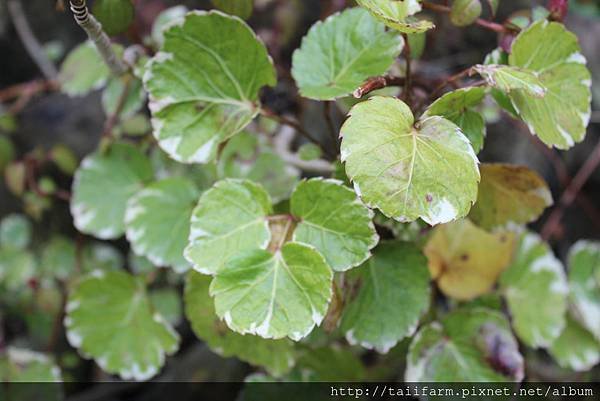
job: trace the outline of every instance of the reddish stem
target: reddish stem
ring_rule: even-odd
[[[514,32],[516,28],[511,26],[510,28],[500,24],[480,18],[475,21],[475,24],[489,30],[493,31],[497,33],[505,33]],[[423,8],[436,12],[441,13],[447,14],[451,12],[451,8],[440,4],[432,3],[423,0],[422,4]]]

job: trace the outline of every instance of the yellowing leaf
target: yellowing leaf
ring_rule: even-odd
[[[481,227],[488,229],[505,225],[510,222],[521,224],[528,223],[537,219],[542,213],[546,207],[550,206],[553,202],[551,193],[545,181],[535,172],[526,167],[506,164],[482,164],[480,167],[481,179],[477,201],[468,217]]]
[[[461,300],[469,300],[486,293],[491,290],[500,274],[510,262],[515,244],[513,233],[501,233],[491,234],[477,227],[470,221],[466,219],[437,227],[425,247],[424,252],[428,259],[430,272],[442,292],[447,296]]]

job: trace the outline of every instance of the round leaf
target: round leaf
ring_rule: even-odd
[[[186,276],[185,297],[185,308],[186,316],[190,321],[195,334],[202,340],[215,352],[224,357],[234,356],[251,364],[264,367],[269,373],[275,376],[279,376],[288,372],[294,364],[295,356],[292,343],[289,339],[269,340],[257,336],[247,335],[241,335],[230,330],[216,315],[213,301],[209,294],[209,287],[211,279],[196,272],[191,272]]]
[[[450,15],[450,19],[453,24],[460,27],[469,25],[479,18],[482,12],[482,6],[480,0],[453,0]]]
[[[502,271],[509,265],[515,245],[514,235],[510,233],[489,233],[477,227],[467,219],[436,227],[424,249],[425,254],[429,261],[429,268],[432,276],[436,281],[441,291],[448,296],[461,300],[471,300],[490,291],[493,287]]]
[[[76,245],[73,241],[58,235],[54,237],[44,246],[41,259],[43,262],[40,267],[46,275],[64,280],[68,279],[76,270],[77,264],[77,256]]]
[[[189,264],[183,256],[183,252],[188,240],[190,229],[190,218],[199,194],[193,183],[183,178],[170,178],[152,184],[140,191],[129,200],[125,216],[126,229],[126,235],[135,253],[146,257],[156,266],[171,266],[176,272],[183,272],[189,268]]]
[[[332,16],[323,22],[317,22],[303,39],[301,47],[294,53],[292,74],[300,90],[301,95],[309,98],[321,100],[330,100],[350,94],[369,77],[385,73],[402,50],[403,42],[401,37],[393,33],[385,31],[385,27],[371,16],[367,11],[357,8],[353,8]]]
[[[600,341],[600,242],[596,242],[580,240],[571,249],[569,253],[569,275],[568,277],[571,290],[570,296],[570,300],[574,317]]]
[[[182,19],[188,11],[187,7],[182,5],[171,7],[164,10],[155,18],[152,28],[152,38],[155,44],[159,47],[163,45],[164,39],[164,30],[168,28],[173,22],[179,19]]]
[[[418,249],[412,245],[387,241],[376,248],[374,256],[360,267],[350,273],[349,279],[357,285],[358,291],[356,297],[349,302],[342,315],[341,328],[350,344],[359,344],[364,347],[386,353],[402,339],[413,335],[416,330],[419,320],[428,308],[430,296],[429,278],[426,259]]]
[[[0,248],[0,287],[3,287],[10,291],[19,290],[26,286],[31,279],[35,276],[36,270],[36,261],[31,253],[21,249],[7,248]]]
[[[400,32],[405,33],[419,33],[424,32],[435,27],[434,24],[426,20],[418,20],[409,16],[421,11],[421,6],[417,0],[357,0],[357,3],[371,12],[375,17],[381,21],[387,26]]]
[[[374,97],[353,107],[341,131],[342,135],[341,155],[346,164],[346,173],[354,182],[355,191],[368,206],[378,208],[387,216],[401,222],[409,222],[420,218],[432,225],[443,223],[465,216],[476,198],[479,179],[478,160],[468,140],[455,124],[439,116],[428,117],[414,124],[414,117],[407,105],[398,99],[385,97]]]
[[[110,71],[92,43],[88,41],[78,46],[73,50],[69,54],[62,64],[58,79],[61,84],[62,91],[71,96],[83,96],[93,90],[101,88],[106,82],[110,76]],[[122,48],[114,45],[114,49],[122,53]]]
[[[370,251],[377,243],[379,239],[372,222],[373,213],[363,205],[352,190],[343,185],[341,181],[316,178],[299,183],[293,193],[290,202],[291,213],[300,220],[294,231],[293,240],[313,246],[323,255],[331,268],[337,271],[345,271],[362,263],[371,255]]]
[[[567,302],[568,287],[562,264],[553,254],[549,246],[541,240],[537,234],[525,233],[522,237],[512,264],[503,274],[500,279],[501,290],[505,297],[512,319],[512,324],[517,335],[524,343],[532,347],[549,347],[560,335],[565,325],[565,317]]]
[[[555,340],[549,350],[550,353],[560,366],[576,371],[587,371],[600,362],[600,343],[595,339],[591,333],[584,328],[576,321],[570,317],[567,316],[566,325],[560,336]]]
[[[320,324],[327,310],[332,293],[332,272],[321,255],[313,248],[303,244],[289,242],[273,254],[263,250],[248,251],[230,260],[221,271],[217,273],[210,286],[210,293],[215,299],[215,309],[218,316],[223,319],[231,329],[242,334],[255,334],[265,338],[279,338],[288,337],[297,341],[308,335],[316,325]]]
[[[258,92],[261,87],[275,84],[275,70],[264,46],[242,20],[214,11],[209,12],[193,11],[177,24],[173,24],[164,33],[164,44],[152,61],[144,77],[144,83],[150,95],[150,107],[153,117],[154,134],[163,150],[177,161],[188,163],[205,163],[214,159],[220,143],[239,132],[256,116],[259,110]]]
[[[185,250],[185,256],[195,269],[204,274],[215,274],[228,259],[244,251],[260,248],[266,248],[271,238],[268,222],[266,218],[271,212],[271,201],[269,196],[261,186],[250,181],[229,179],[220,181],[202,195],[192,215],[189,243]]]
[[[431,104],[424,114],[424,116],[441,116],[455,123],[462,131],[469,140],[473,148],[476,153],[482,149],[484,140],[486,133],[485,121],[481,114],[474,110],[483,100],[485,96],[485,89],[480,87],[469,87],[455,90],[444,95]]]
[[[32,229],[30,221],[25,216],[18,214],[12,214],[3,218],[0,222],[0,246],[6,248],[19,249],[23,249],[27,247],[31,241]]]
[[[85,158],[75,174],[73,183],[71,205],[71,213],[74,219],[74,223],[78,230],[84,233],[93,235],[101,239],[110,239],[117,238],[125,232],[124,218],[127,202],[132,195],[142,188],[145,182],[150,180],[153,174],[150,162],[137,148],[132,145],[121,143],[115,143],[105,153],[97,152]]]
[[[123,32],[128,28],[134,17],[134,7],[131,0],[96,0],[92,9],[94,15],[102,25],[103,30],[109,35],[116,35]]]
[[[440,322],[434,322],[422,328],[413,339],[408,353],[405,380],[411,382],[493,382],[520,381],[523,377],[524,364],[523,357],[519,354],[518,345],[511,332],[508,321],[500,312],[482,308],[469,308],[455,311],[448,315]]]
[[[103,370],[109,373],[118,374],[124,379],[146,380],[155,375],[165,362],[165,354],[173,354],[178,348],[179,336],[160,314],[153,312],[142,280],[123,272],[107,272],[97,271],[79,282],[70,294],[66,310],[65,326],[67,330],[67,338],[72,346],[78,349],[84,356],[93,358]]]
[[[509,95],[514,107],[533,133],[549,146],[555,146],[560,149],[566,149],[583,140],[591,113],[591,76],[585,65],[586,60],[582,55],[576,36],[568,31],[562,24],[544,20],[535,23],[520,33],[513,43],[509,61],[510,65],[534,71],[547,92],[542,98],[530,95],[527,91],[511,91]]]
[[[526,167],[507,164],[483,164],[480,166],[481,180],[477,201],[471,210],[469,217],[477,224],[486,229],[490,229],[506,225],[510,223],[523,224],[531,222],[537,219],[547,207],[551,206],[553,202],[551,193],[545,181],[534,171]]]

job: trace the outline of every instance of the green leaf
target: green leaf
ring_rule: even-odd
[[[371,76],[384,74],[402,50],[404,40],[396,34],[385,31],[385,27],[363,9],[353,8],[330,17],[323,22],[317,22],[303,39],[301,47],[294,53],[292,73],[302,96],[319,100],[330,100],[350,94]]]
[[[354,192],[340,181],[328,179],[314,178],[300,182],[292,194],[290,202],[291,213],[300,220],[294,231],[293,240],[313,246],[323,255],[331,268],[336,271],[344,271],[361,264],[371,256],[370,250],[378,243],[379,238],[372,223],[373,213],[359,200]]]
[[[178,20],[183,19],[185,15],[188,11],[187,7],[182,5],[171,7],[164,10],[155,18],[152,28],[152,33],[151,35],[154,42],[158,47],[162,46],[164,42],[164,30],[169,28],[171,24]]]
[[[0,283],[2,287],[10,291],[20,290],[28,284],[29,280],[35,276],[36,270],[36,261],[31,253],[21,249],[9,248],[0,248]]]
[[[469,219],[465,219],[436,227],[423,250],[429,261],[429,268],[432,276],[443,293],[450,297],[461,300],[471,300],[491,291],[501,273],[510,264],[516,241],[513,233],[507,232],[490,233],[476,226]]]
[[[297,372],[303,376],[310,375],[308,381],[347,382],[358,382],[363,380],[368,375],[359,356],[351,349],[338,347],[333,345],[312,349],[307,349],[299,358],[293,373]],[[317,401],[321,398],[309,398],[313,401]],[[294,381],[290,376],[284,380]]]
[[[0,135],[0,175],[4,172],[5,167],[14,160],[15,156],[15,148],[11,140],[7,137],[3,135]]]
[[[511,266],[507,268],[500,279],[500,288],[506,300],[512,319],[512,325],[518,337],[527,345],[535,348],[540,347],[549,347],[560,335],[565,325],[565,316],[567,305],[568,286],[561,262],[553,255],[549,246],[541,240],[537,234],[529,233],[524,233],[522,237]]]
[[[121,97],[125,89],[127,88],[127,95],[119,114],[120,118],[125,119],[131,116],[143,107],[146,99],[146,95],[141,80],[129,77],[124,79],[130,79],[130,81],[127,85],[123,79],[125,78],[117,77],[111,79],[102,94],[102,104],[106,115],[109,116],[116,112]]]
[[[299,147],[298,151],[298,155],[301,159],[306,161],[318,159],[322,156],[322,152],[321,148],[317,145],[312,143],[305,143]]]
[[[234,15],[239,17],[245,20],[249,18],[252,14],[254,3],[253,5],[253,0],[211,0],[215,7],[226,13]]]
[[[474,110],[483,100],[485,96],[485,89],[480,87],[473,87],[459,89],[445,94],[430,105],[423,115],[425,117],[437,115],[445,118],[456,124],[462,131],[469,140],[476,154],[482,149],[484,140],[486,133],[485,121],[481,114]]]
[[[83,356],[94,359],[106,373],[119,374],[122,379],[146,380],[155,375],[165,362],[165,355],[174,353],[178,348],[179,336],[160,314],[153,311],[142,280],[123,272],[109,272],[97,271],[82,279],[72,290],[66,308],[65,326],[69,343],[80,351]]]
[[[428,20],[418,20],[410,16],[422,10],[418,0],[357,0],[357,3],[368,10],[373,15],[387,26],[400,32],[405,33],[418,33],[428,31],[436,26]]]
[[[443,223],[465,216],[476,198],[479,179],[478,160],[468,140],[455,124],[439,116],[429,117],[415,123],[413,115],[407,105],[398,99],[378,96],[352,107],[349,118],[342,127],[341,159],[345,162],[347,176],[353,180],[356,192],[368,206],[378,208],[387,216],[401,222],[409,222],[420,218],[432,225]]]
[[[55,277],[62,280],[65,280],[69,278],[76,272],[77,260],[76,247],[74,241],[71,240],[57,234],[56,236],[52,237],[48,243],[46,243],[42,251],[41,259],[43,262],[40,267],[45,274],[51,277]]]
[[[126,235],[135,253],[147,257],[155,266],[170,266],[177,272],[185,272],[190,266],[182,254],[187,244],[190,231],[190,220],[199,192],[191,181],[183,178],[169,178],[154,183],[143,189],[129,199],[125,215]]]
[[[534,171],[524,166],[519,166],[508,164],[490,163],[480,165],[481,179],[477,201],[471,210],[469,218],[483,228],[488,229],[514,224],[525,224],[536,220],[546,208],[553,204],[552,195],[545,181]]]
[[[72,191],[71,210],[75,225],[79,231],[96,236],[101,239],[110,239],[117,238],[123,234],[125,230],[124,218],[127,202],[145,183],[151,179],[153,174],[150,162],[145,155],[133,145],[122,143],[115,143],[105,153],[97,152],[86,157],[83,161],[75,174]]]
[[[595,241],[579,240],[570,250],[568,259],[569,269],[568,281],[571,289],[570,296],[571,309],[575,318],[600,341],[600,242]]]
[[[450,15],[450,19],[453,24],[460,27],[467,26],[473,23],[481,16],[482,10],[482,6],[480,0],[453,0]]]
[[[223,319],[231,329],[242,334],[255,334],[265,338],[279,338],[288,337],[297,341],[308,335],[315,325],[319,325],[325,316],[332,293],[332,272],[322,256],[313,248],[303,244],[288,242],[273,254],[263,250],[247,251],[232,259],[217,274],[210,285],[210,293],[215,299],[215,309],[218,316]]]
[[[350,273],[350,282],[357,285],[349,288],[359,288],[356,297],[349,302],[342,315],[341,328],[350,344],[359,344],[364,347],[386,353],[402,339],[414,335],[421,316],[428,310],[430,297],[429,276],[426,259],[416,247],[407,243],[385,242],[375,249],[374,256],[360,267]]]
[[[153,117],[154,134],[162,149],[177,161],[188,163],[207,163],[215,158],[219,144],[244,129],[259,112],[258,92],[261,87],[276,84],[275,70],[263,44],[242,20],[214,11],[209,12],[193,11],[164,32],[165,40],[160,52],[153,58],[144,77],[144,84],[150,95],[150,107]]]
[[[126,31],[130,24],[134,18],[134,7],[131,0],[96,0],[92,9],[94,15],[102,25],[103,30],[109,35],[112,36]]]
[[[592,367],[600,362],[600,343],[595,339],[591,333],[584,328],[575,320],[568,316],[566,321],[566,325],[560,336],[554,341],[548,351],[552,356],[562,367],[580,372],[590,370]]]
[[[31,241],[32,229],[30,221],[24,216],[20,214],[10,214],[2,219],[0,222],[0,246],[4,248],[23,249],[29,245]]]
[[[61,382],[61,372],[59,368],[47,355],[25,349],[12,347],[8,347],[3,355],[0,355],[0,381],[5,384],[14,383],[53,382]],[[24,399],[22,398],[11,398],[10,395],[8,399]],[[54,388],[49,386],[43,388]],[[5,395],[4,390],[3,388],[3,395]]]
[[[185,290],[185,311],[195,333],[203,341],[215,352],[224,357],[234,356],[248,363],[264,367],[269,373],[275,376],[280,376],[288,372],[295,363],[295,354],[292,343],[289,339],[273,340],[267,340],[257,336],[249,335],[241,335],[232,331],[217,317],[212,299],[209,294],[210,278],[192,271],[187,274]]]
[[[70,96],[82,96],[87,94],[93,90],[99,89],[104,86],[110,76],[110,71],[92,43],[88,41],[78,46],[73,50],[69,54],[63,63],[58,78],[63,92]],[[115,45],[113,47],[118,53],[122,53],[122,47]]]
[[[546,95],[546,90],[542,83],[534,72],[522,68],[493,64],[473,66],[473,70],[480,74],[485,80],[490,87],[496,88],[506,93],[509,93],[516,90],[521,90],[529,96],[542,98]]]
[[[168,287],[152,290],[149,295],[151,303],[158,313],[171,325],[178,325],[182,320],[182,313],[181,296],[176,288]]]
[[[500,312],[482,308],[469,308],[455,311],[445,316],[441,322],[433,322],[422,328],[413,339],[408,353],[405,380],[409,382],[494,382],[519,381],[523,379],[524,361],[518,350],[518,344],[511,332],[509,323]]]
[[[268,222],[266,218],[272,210],[270,197],[261,186],[250,181],[228,179],[217,182],[210,190],[203,193],[192,215],[189,243],[184,252],[186,259],[193,264],[194,269],[205,274],[214,274],[219,271],[227,260],[241,252],[261,248],[266,248],[271,238]]]
[[[509,61],[509,65],[531,70],[537,75],[542,86],[546,88],[546,94],[543,98],[535,97],[524,91],[511,91],[509,95],[514,107],[533,133],[549,146],[554,146],[560,149],[566,149],[583,140],[591,113],[591,76],[585,65],[586,61],[582,54],[576,37],[561,24],[544,20],[535,23],[520,33],[513,43]]]
[[[492,87],[490,92],[495,101],[498,105],[512,116],[516,118],[519,118],[517,111],[514,108],[510,99],[507,94],[499,90]],[[491,52],[485,57],[484,64],[499,64],[504,65],[508,64],[508,54],[502,50],[502,48],[498,47]]]
[[[122,254],[114,247],[104,242],[96,241],[83,247],[82,256],[82,272],[91,272],[97,270],[117,270],[122,269],[124,262]]]

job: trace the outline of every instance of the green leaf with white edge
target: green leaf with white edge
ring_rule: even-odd
[[[517,112],[514,108],[510,99],[507,94],[497,89],[492,87],[490,91],[493,98],[498,105],[512,116],[518,119],[519,117]],[[484,64],[504,65],[508,65],[508,55],[502,48],[498,47],[488,54],[486,56],[484,60]]]
[[[119,115],[122,119],[126,119],[136,113],[143,107],[146,100],[146,94],[140,79],[128,77],[124,78],[120,77],[115,77],[110,79],[109,83],[102,93],[102,104],[104,111],[107,116],[113,115],[117,110],[121,98],[126,89],[127,93]],[[129,80],[128,84],[123,80]]]
[[[72,189],[73,194],[70,205],[75,227],[81,232],[93,235],[101,239],[112,239],[120,237],[125,231],[124,219],[127,202],[146,182],[152,179],[153,173],[149,159],[139,150],[135,146],[124,143],[115,143],[104,153],[98,151],[86,157],[82,162],[75,174]]]
[[[175,160],[186,163],[206,163],[214,160],[219,146],[222,142],[243,130],[259,112],[258,92],[265,85],[273,86],[276,82],[275,71],[264,45],[245,22],[236,17],[229,16],[217,11],[192,11],[165,30],[163,46],[152,60],[144,76],[144,85],[149,93],[154,135],[162,148]]]
[[[25,249],[31,242],[32,231],[31,222],[24,215],[18,214],[10,214],[2,219],[0,222],[0,246],[4,248],[19,249]]]
[[[481,16],[482,10],[481,0],[453,0],[452,5],[450,12],[450,21],[455,25],[461,27],[467,26],[473,23]]]
[[[484,78],[488,86],[498,89],[506,93],[510,93],[516,90],[520,90],[529,95],[535,97],[543,98],[546,94],[546,90],[542,83],[535,73],[529,70],[522,68],[503,65],[490,64],[484,65],[477,65],[472,68]]]
[[[15,291],[23,289],[28,283],[30,279],[35,278],[37,266],[34,256],[29,252],[23,249],[7,248],[0,248],[0,288],[4,288],[10,291]]]
[[[169,28],[170,25],[174,23],[178,20],[183,19],[185,15],[188,11],[187,7],[182,5],[171,7],[164,10],[155,18],[152,28],[152,34],[151,32],[152,39],[157,47],[161,47],[164,42],[164,30]]]
[[[184,272],[190,268],[189,262],[183,257],[183,252],[187,244],[190,231],[190,219],[199,195],[199,191],[192,182],[184,178],[169,178],[154,183],[141,190],[129,199],[125,215],[126,236],[136,254],[147,257],[155,266],[170,266],[177,272]]]
[[[246,20],[252,15],[254,3],[254,0],[211,0],[214,6],[224,12],[228,14],[234,15]]]
[[[566,321],[566,325],[561,334],[553,343],[548,351],[561,367],[580,372],[587,371],[600,362],[600,344],[591,333],[581,326],[579,322],[568,316]]]
[[[486,133],[486,129],[484,117],[474,109],[480,105],[485,96],[485,89],[480,87],[472,87],[459,89],[445,94],[432,103],[425,112],[422,118],[435,115],[444,117],[457,125],[469,140],[476,154],[482,149]]]
[[[60,369],[47,355],[26,349],[13,347],[8,347],[2,356],[0,354],[0,381],[6,385],[11,383],[56,382],[61,382],[61,373]],[[19,398],[13,398],[9,397],[8,399],[21,399]],[[3,395],[5,395],[5,389],[3,389]]]
[[[77,254],[75,242],[65,237],[58,235],[56,235],[49,240],[43,247],[41,259],[43,262],[40,266],[44,275],[51,277],[55,277],[61,280],[65,280],[71,277],[76,272],[77,262]]]
[[[499,281],[501,292],[504,296],[510,313],[512,317],[512,325],[517,335],[524,343],[533,348],[548,347],[558,338],[564,328],[567,305],[568,287],[562,264],[553,254],[550,248],[537,234],[527,232],[522,235],[512,263],[503,273]]]
[[[417,0],[357,0],[357,3],[368,10],[375,17],[389,27],[403,33],[417,33],[426,32],[436,26],[428,20],[419,20],[411,16],[421,10],[421,6]]]
[[[233,330],[243,334],[255,334],[265,338],[277,339],[287,337],[297,341],[307,336],[324,319],[332,294],[332,280],[333,274],[322,255],[312,247],[301,243],[288,242],[273,254],[264,250],[247,251],[228,261],[224,268],[217,273],[210,286],[210,294],[214,297],[216,314]]]
[[[58,78],[63,92],[70,96],[82,96],[87,94],[93,90],[99,89],[105,85],[110,75],[110,71],[91,42],[87,41],[73,49],[62,64]],[[113,48],[118,54],[122,54],[123,50],[121,46],[113,44]]]
[[[323,22],[317,22],[303,39],[301,47],[293,53],[292,74],[300,90],[302,96],[318,100],[332,100],[352,93],[369,77],[385,73],[390,67],[403,48],[404,41],[399,35],[386,31],[384,26],[363,9],[352,8],[329,17]]]
[[[330,267],[336,271],[344,271],[359,265],[369,258],[371,254],[370,250],[377,245],[379,239],[372,221],[374,213],[359,200],[354,192],[340,181],[331,179],[314,178],[299,183],[292,195],[290,201],[290,211],[299,221],[293,234],[293,241],[304,243],[315,247],[325,258]]]
[[[476,198],[479,179],[478,160],[468,140],[457,125],[442,117],[433,116],[414,123],[414,117],[408,106],[400,100],[388,97],[374,97],[353,107],[342,129],[341,157],[345,164],[347,176],[354,182],[355,191],[368,206],[378,208],[387,216],[401,222],[409,222],[420,218],[432,225],[443,223],[465,216]]]
[[[122,379],[146,380],[155,375],[164,364],[166,356],[178,350],[179,336],[163,317],[152,309],[143,280],[122,272],[112,272],[96,271],[79,281],[69,295],[64,322],[69,343],[79,351],[85,358],[93,358],[105,372],[119,375]]]
[[[600,242],[594,241],[581,240],[572,246],[569,252],[568,262],[569,268],[568,279],[571,290],[570,295],[570,304],[573,315],[576,319],[600,341]]]
[[[357,296],[349,301],[342,315],[341,328],[350,344],[358,344],[369,349],[374,349],[385,354],[401,340],[414,334],[420,319],[429,307],[430,298],[429,273],[426,259],[416,247],[408,243],[384,242],[375,249],[374,256],[361,266],[350,273],[349,280],[357,285]]]
[[[576,36],[568,31],[562,24],[544,20],[535,23],[520,33],[512,44],[512,52],[509,57],[509,65],[534,71],[547,92],[543,98],[535,97],[524,91],[510,91],[509,96],[520,117],[528,124],[531,132],[539,137],[545,144],[566,150],[584,138],[591,113],[591,75],[585,65],[586,61],[583,55]]]
[[[202,194],[192,215],[189,242],[184,253],[186,258],[197,271],[206,274],[214,274],[220,270],[228,259],[237,255],[241,252],[256,249],[265,249],[269,243],[271,238],[267,217],[272,211],[271,201],[269,195],[260,185],[247,180],[226,179],[218,182],[210,189]]]
[[[512,334],[509,323],[502,313],[490,309],[480,308],[466,308],[453,311],[438,322],[434,322],[422,327],[413,339],[408,352],[405,378],[406,382],[501,382],[522,380],[524,373],[524,361],[518,350],[518,344]]]
[[[113,36],[126,31],[132,21],[133,21],[135,12],[132,0],[95,0],[92,10],[94,15],[102,25],[102,28],[108,35]]]
[[[294,364],[296,355],[292,343],[289,339],[269,340],[254,335],[242,335],[230,330],[216,315],[214,303],[209,294],[209,289],[211,278],[192,271],[186,275],[185,296],[185,312],[195,334],[215,352],[224,357],[230,357],[234,356],[250,364],[264,367],[271,375],[280,376],[288,372]]]
[[[524,166],[496,163],[485,163],[480,166],[481,178],[477,200],[468,217],[485,230],[510,225],[510,223],[525,224],[534,221],[542,214],[545,209],[553,204],[552,194],[545,181],[534,171]]]

